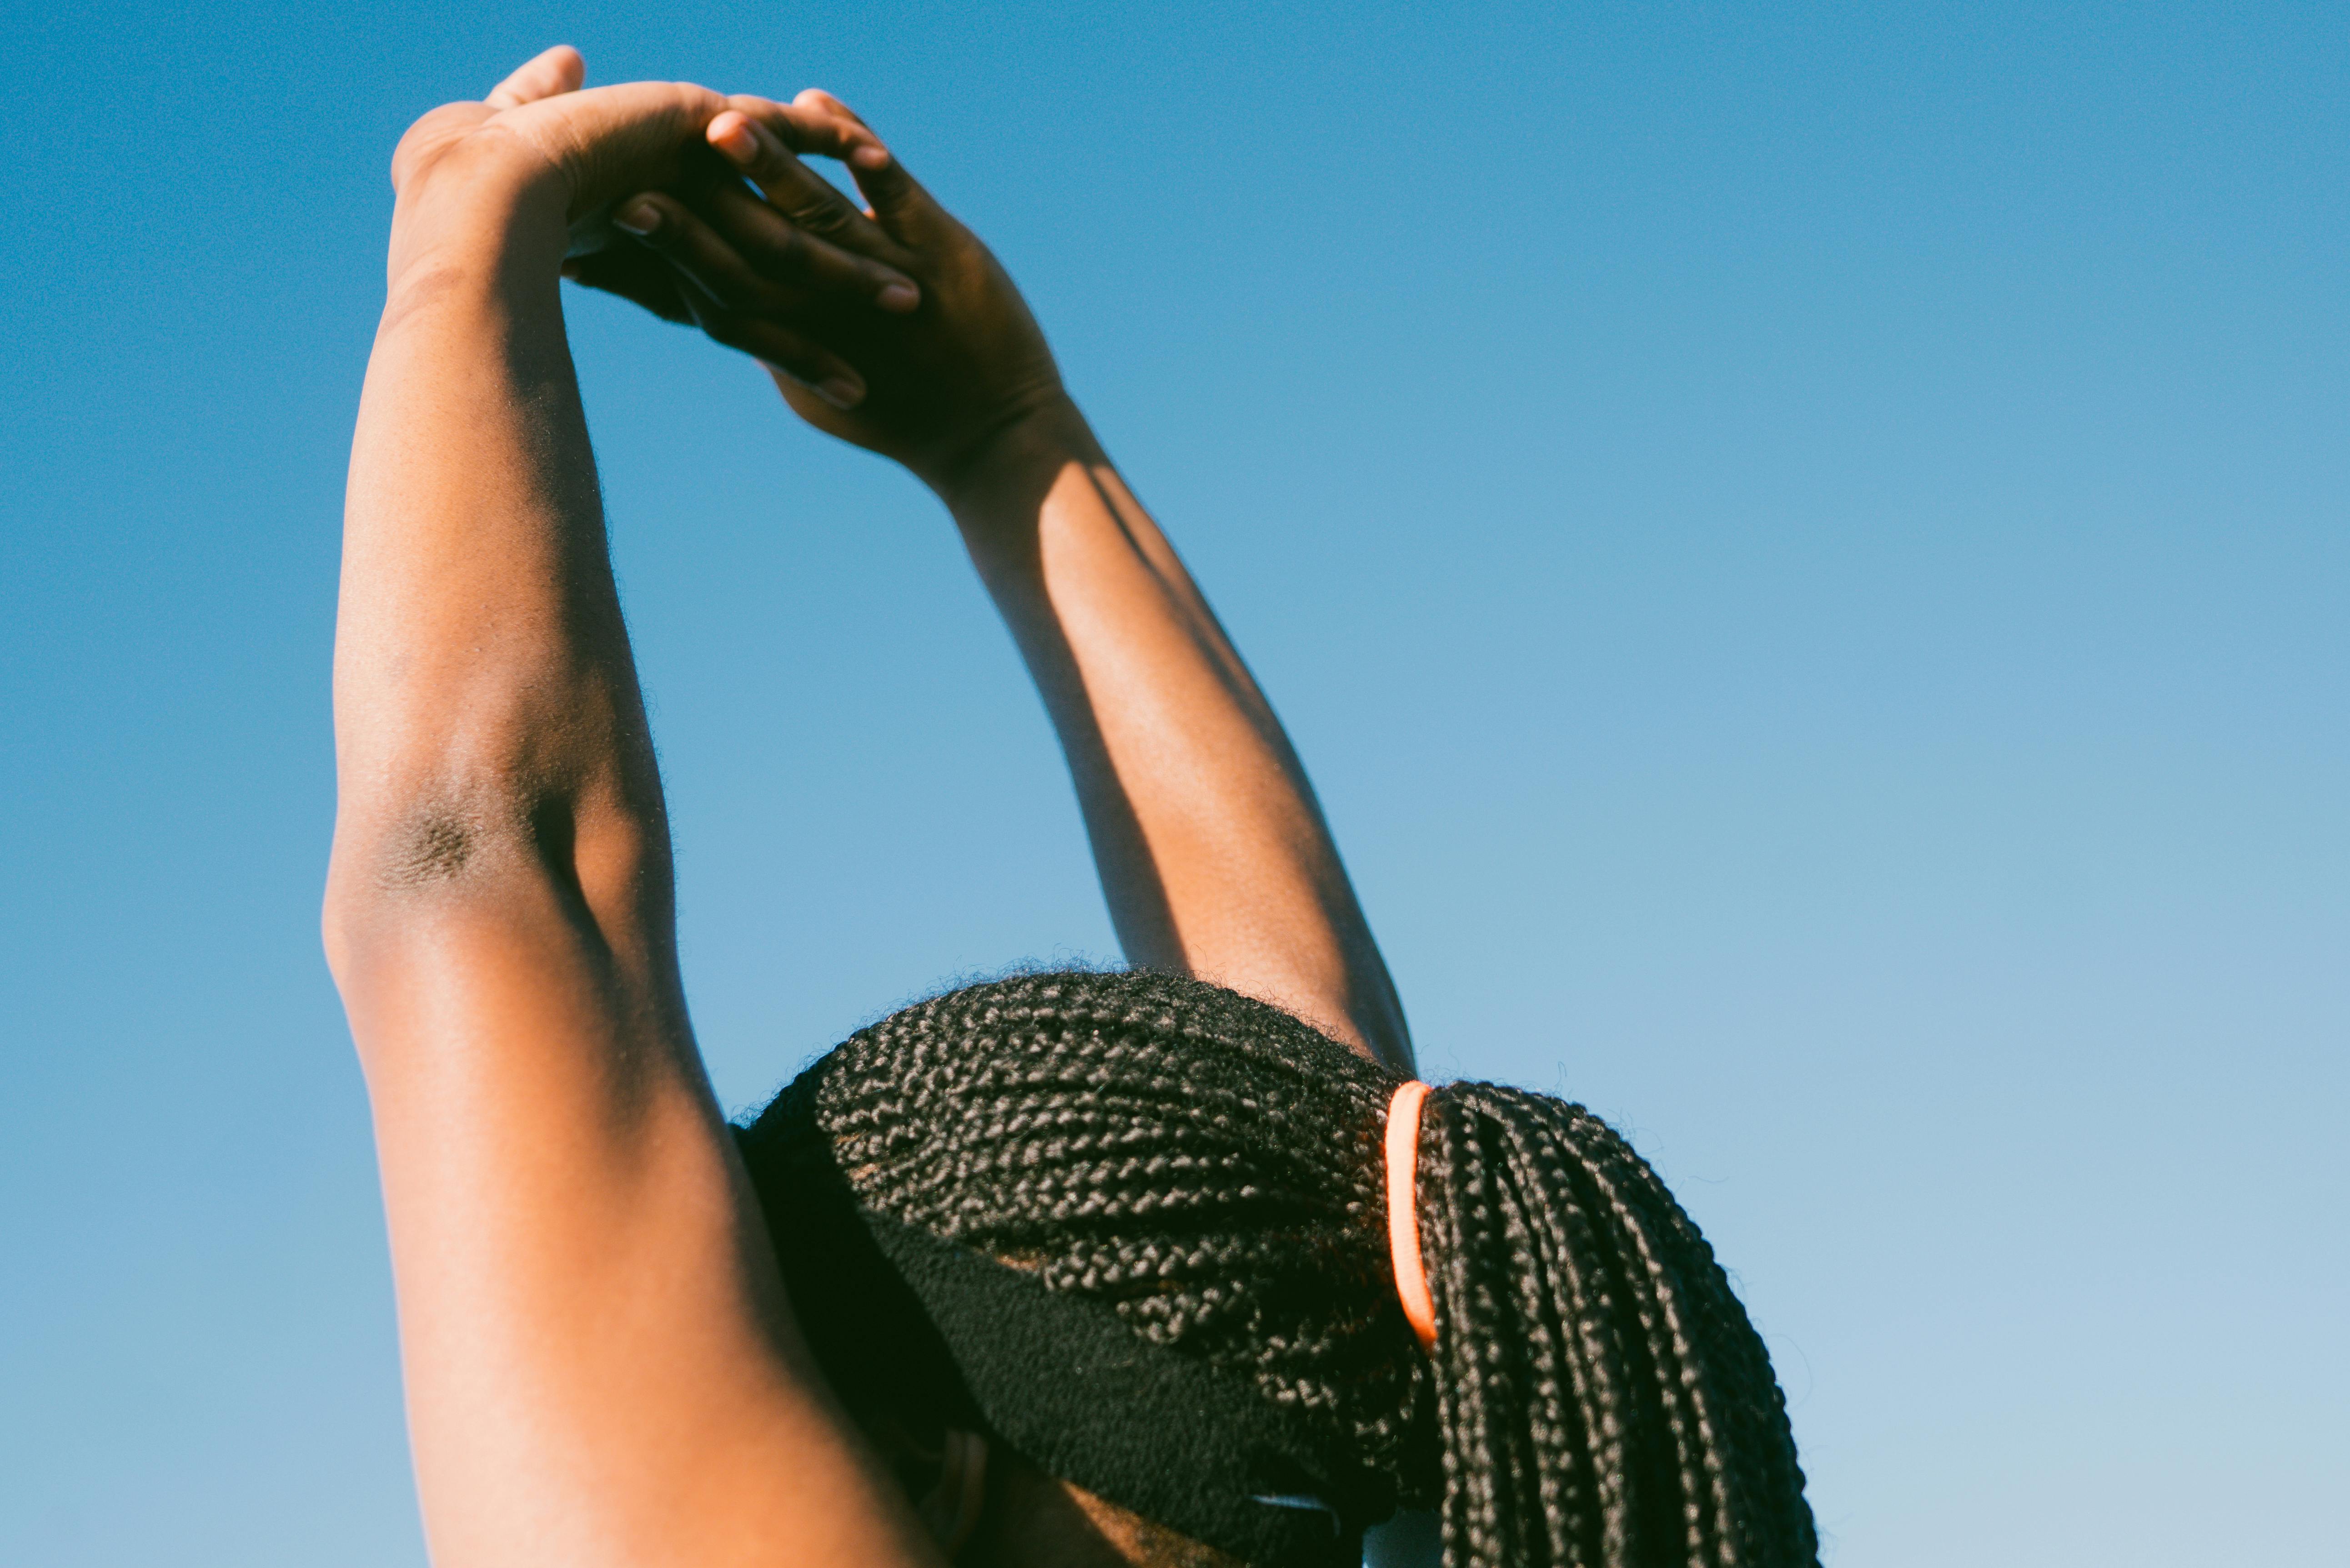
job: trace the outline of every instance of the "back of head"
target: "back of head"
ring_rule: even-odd
[[[1383,1131],[1396,1078],[1284,1012],[1215,986],[1159,974],[1077,972],[1025,976],[968,988],[912,1006],[861,1032],[802,1075],[742,1137],[810,1343],[849,1401],[929,1399],[941,1417],[989,1431],[1045,1469],[1247,1562],[1344,1562],[1359,1553],[1360,1531],[1397,1508],[1440,1505],[1450,1568],[1554,1564],[1791,1564],[1816,1559],[1783,1404],[1760,1342],[1697,1229],[1629,1147],[1582,1107],[1499,1085],[1456,1083],[1430,1096],[1423,1115],[1416,1209],[1439,1333],[1424,1354],[1399,1306],[1388,1243]]]

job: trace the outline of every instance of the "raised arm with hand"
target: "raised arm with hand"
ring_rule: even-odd
[[[817,428],[902,462],[944,500],[1046,703],[1071,768],[1115,927],[1130,962],[1201,976],[1276,1003],[1378,1059],[1408,1072],[1412,1052],[1399,1003],[1301,764],[1269,705],[1168,540],[1120,477],[1065,389],[1045,339],[1007,275],[979,240],[935,202],[862,121],[829,95],[806,92],[790,106],[739,96],[706,133],[766,197],[721,183],[681,197],[654,192],[619,203],[614,220],[677,269],[680,300],[711,336],[768,361],[790,405]],[[845,308],[777,283],[813,240],[905,273],[920,289],[919,307],[899,316]],[[871,208],[862,214],[795,154],[823,151],[846,161]]]
[[[325,920],[328,949],[363,1061],[376,1123],[397,1282],[412,1442],[431,1552],[441,1568],[820,1562],[890,1567],[942,1562],[897,1486],[868,1458],[800,1347],[761,1220],[693,1047],[676,969],[669,840],[646,720],[611,576],[593,465],[563,328],[557,279],[574,223],[629,191],[678,179],[723,102],[701,88],[655,83],[578,92],[578,58],[566,49],[535,60],[485,103],[451,106],[421,119],[399,151],[388,301],[369,370],[351,460],[335,686],[339,805]]]

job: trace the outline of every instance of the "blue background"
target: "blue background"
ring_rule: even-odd
[[[411,117],[568,39],[599,81],[661,75],[784,95],[814,82],[847,96],[1003,254],[1052,333],[1072,385],[1248,651],[1312,768],[1435,1075],[1493,1075],[1577,1096],[1630,1129],[1715,1240],[1777,1355],[1835,1565],[2339,1563],[2350,1282],[2340,1126],[2350,1099],[2350,744],[2345,744],[2350,24],[2338,5],[1385,6],[17,6],[0,33],[0,1557],[18,1564],[419,1564],[365,1096],[315,936],[332,805],[328,669],[344,451],[380,293],[389,150]],[[901,473],[796,427],[752,366],[608,300],[571,296],[573,329],[676,815],[688,982],[721,1096],[743,1108],[849,1028],[953,977],[1113,948],[1050,732],[934,504]]]

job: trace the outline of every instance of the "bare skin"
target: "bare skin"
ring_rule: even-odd
[[[696,171],[745,120],[703,88],[660,83],[581,91],[577,56],[550,50],[483,101],[434,110],[400,144],[387,299],[353,444],[336,661],[338,812],[324,934],[370,1088],[393,1251],[412,1439],[427,1534],[440,1567],[813,1562],[898,1568],[947,1562],[1137,1562],[1149,1549],[1087,1512],[1046,1506],[1055,1483],[955,1432],[931,1452],[871,1436],[834,1400],[805,1354],[752,1196],[695,1051],[677,967],[671,850],[659,777],[616,592],[556,284],[583,221],[646,189],[723,215],[731,198]],[[803,416],[902,460],[942,494],[1036,674],[1072,760],[1112,909],[1132,961],[1209,976],[1271,999],[1392,1062],[1408,1056],[1400,1010],[1282,732],[1174,556],[1093,443],[1000,267],[830,103],[751,105],[773,142],[848,156],[895,250],[807,223],[765,271],[764,344]],[[646,255],[613,251],[571,256],[569,271],[613,282]],[[708,298],[635,272],[629,286],[650,303]]]
[[[1203,977],[1275,1003],[1399,1071],[1411,1071],[1411,1049],[1399,1002],[1303,769],[1273,711],[1171,545],[1108,459],[1065,388],[1042,334],[1007,275],[975,235],[942,210],[861,120],[830,95],[809,91],[790,106],[739,96],[707,136],[767,198],[720,186],[688,200],[653,192],[621,204],[618,217],[684,280],[674,296],[712,337],[768,360],[791,407],[818,429],[899,461],[944,501],[1045,701],[1075,779],[1106,897],[1129,962]],[[798,235],[811,234],[910,276],[922,290],[919,308],[904,316],[847,311],[774,286]],[[861,214],[793,153],[810,147],[809,116],[836,117],[823,150],[841,152],[871,208]],[[857,369],[854,396],[818,392],[789,366],[813,344]],[[581,278],[639,295],[647,275],[614,269]]]

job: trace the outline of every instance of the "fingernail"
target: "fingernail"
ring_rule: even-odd
[[[640,237],[650,234],[660,227],[662,218],[660,209],[651,202],[640,201],[630,204],[617,213],[612,220],[616,227]]]
[[[853,409],[862,399],[865,389],[856,382],[844,378],[832,378],[816,384],[813,389],[828,403],[844,411]]]
[[[747,119],[737,119],[734,124],[717,133],[712,140],[721,151],[739,164],[747,166],[757,158],[759,148],[757,139]]]
[[[887,168],[890,161],[890,153],[887,148],[878,144],[868,143],[854,149],[848,161],[854,167],[874,171]]]
[[[919,306],[920,293],[910,283],[892,282],[884,286],[877,294],[876,302],[882,309],[898,313],[910,313]]]

